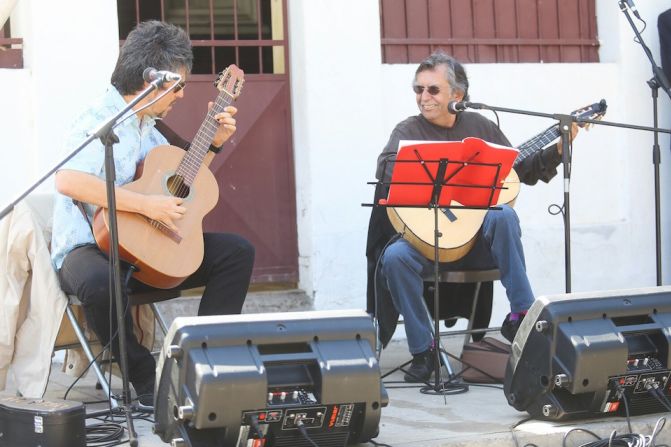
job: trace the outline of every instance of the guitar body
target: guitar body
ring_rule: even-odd
[[[204,252],[202,221],[204,217],[217,204],[219,191],[216,180],[207,166],[201,165],[183,203],[187,210],[182,218],[174,221],[179,230],[176,235],[158,223],[140,214],[129,212],[117,211],[120,258],[139,268],[133,275],[139,281],[158,288],[173,288],[180,284],[200,266]],[[146,157],[142,176],[137,180],[122,187],[145,194],[160,194],[171,195],[167,185],[187,152],[175,146],[164,145],[153,149]],[[109,253],[110,247],[109,224],[109,209],[99,208],[94,216],[93,225],[94,236],[99,247],[105,252]]]
[[[439,238],[438,255],[440,262],[454,262],[465,256],[472,247],[488,210],[452,208],[451,212],[457,219],[450,220],[442,210],[438,209],[438,232],[443,235]],[[434,210],[426,208],[398,207],[387,207],[387,214],[395,230],[425,257],[431,260],[435,260],[434,239]],[[512,206],[519,193],[520,185],[519,179],[515,171],[511,170],[508,176],[504,181],[496,205],[507,204]],[[458,202],[453,202],[453,206],[461,206]]]

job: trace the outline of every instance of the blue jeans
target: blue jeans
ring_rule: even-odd
[[[526,272],[519,220],[514,210],[507,205],[503,205],[501,210],[488,210],[474,246],[466,256],[455,262],[441,263],[441,269],[465,270],[499,268],[501,275],[501,282],[505,288],[512,312],[520,312],[528,309],[533,302],[534,298]],[[423,302],[423,279],[433,273],[433,263],[418,252],[403,237],[390,244],[381,257],[379,274],[383,275],[381,283],[387,286],[395,307],[404,319],[409,350],[414,355],[428,350],[433,342],[432,322],[426,313]]]

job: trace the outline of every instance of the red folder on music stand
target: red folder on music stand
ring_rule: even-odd
[[[496,203],[505,178],[507,177],[518,154],[516,149],[490,143],[478,138],[469,137],[462,141],[440,142],[409,142],[401,141],[392,175],[388,197],[380,201],[380,205],[395,206],[432,206],[436,186],[441,187],[436,206],[449,207],[454,200],[463,206],[478,208],[488,207]],[[445,167],[441,181],[438,177],[442,160]]]

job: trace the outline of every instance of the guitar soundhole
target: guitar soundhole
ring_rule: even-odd
[[[167,182],[168,191],[174,196],[182,198],[186,198],[189,194],[191,188],[185,183],[184,178],[180,175],[174,175],[167,179],[169,180]]]

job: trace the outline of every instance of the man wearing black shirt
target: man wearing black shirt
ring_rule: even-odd
[[[413,87],[420,114],[406,119],[396,126],[378,160],[376,178],[383,182],[389,182],[400,140],[460,141],[468,137],[477,137],[495,144],[511,146],[510,142],[495,124],[478,113],[464,112],[455,115],[448,111],[448,102],[468,100],[468,80],[463,66],[452,57],[440,51],[431,55],[420,64],[416,72]],[[393,306],[404,318],[408,347],[414,359],[405,380],[411,382],[428,380],[433,370],[433,342],[432,323],[426,314],[423,303],[423,278],[432,273],[434,263],[423,256],[405,239],[399,238],[384,248],[393,233],[384,208],[372,208],[367,251],[369,261],[369,303],[371,292],[375,295],[375,286],[371,286],[371,277],[376,278],[377,295],[390,296]],[[511,308],[502,326],[502,334],[512,342],[521,321],[534,299],[526,271],[519,221],[515,212],[509,205],[502,205],[501,209],[487,212],[474,246],[466,256],[454,262],[442,264],[442,268],[465,269],[499,269]],[[526,158],[514,167],[523,183],[534,184],[540,179],[547,182],[554,176],[561,157],[557,146],[551,146]],[[376,192],[376,199],[387,194],[383,185]],[[385,302],[378,296],[374,303],[377,308]]]

